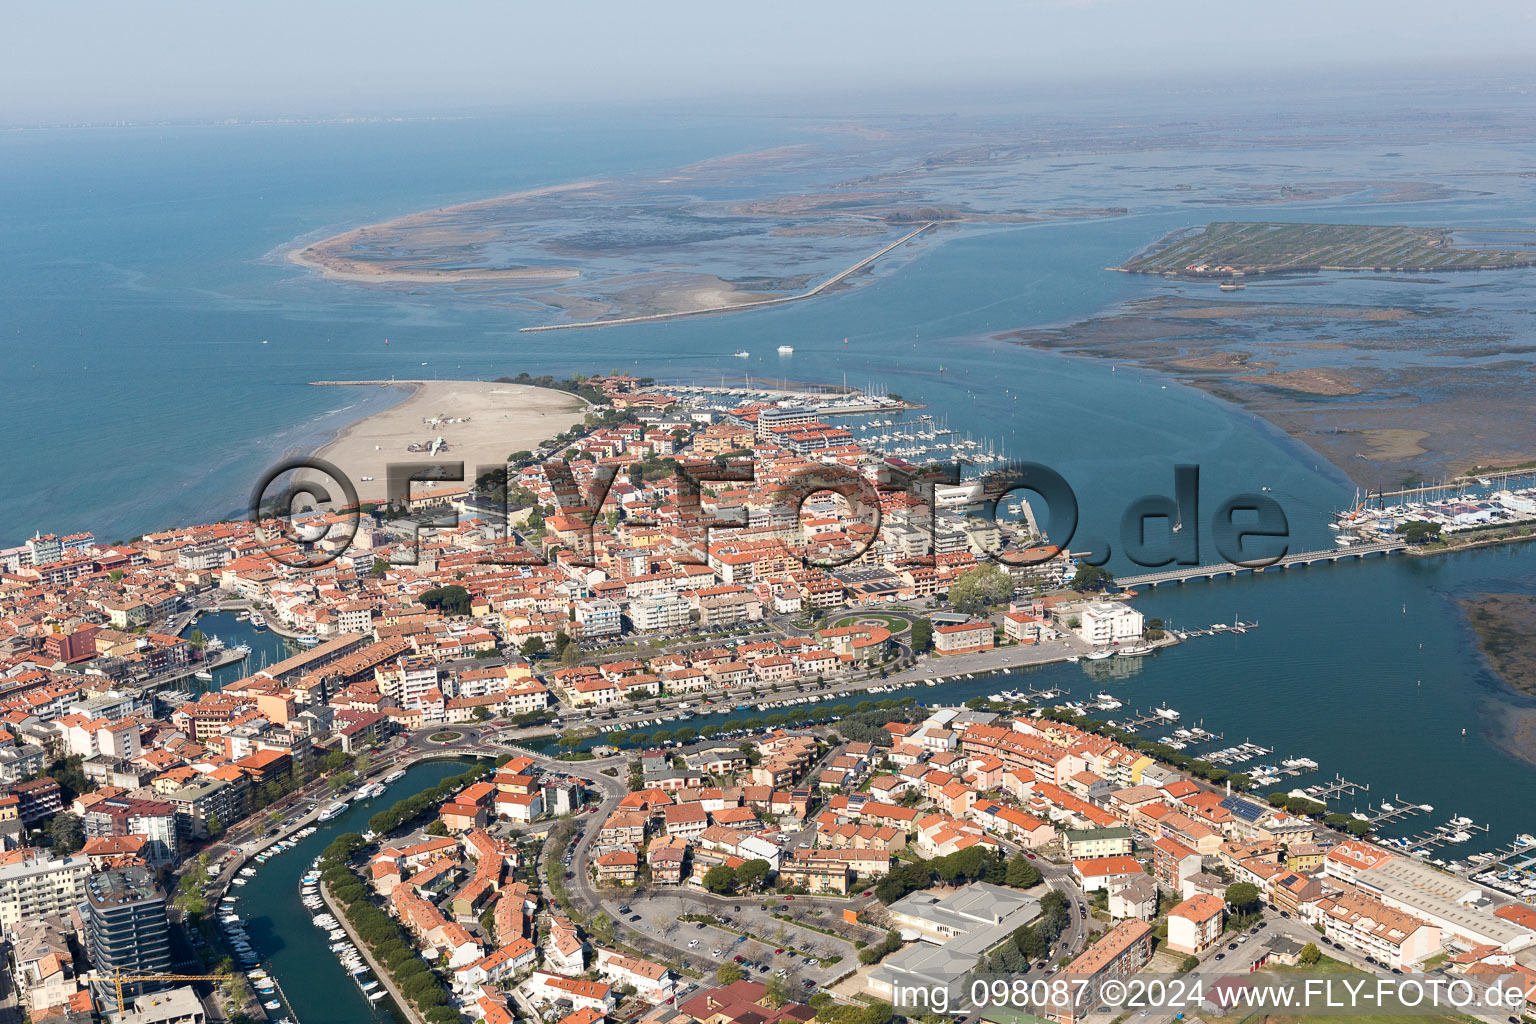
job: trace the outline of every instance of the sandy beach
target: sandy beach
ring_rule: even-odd
[[[582,421],[588,407],[582,398],[557,390],[509,383],[434,380],[344,385],[361,387],[406,386],[414,389],[400,404],[355,422],[314,454],[347,472],[363,500],[384,499],[388,464],[429,461],[427,453],[407,451],[410,444],[429,444],[440,436],[448,448],[431,461],[463,462],[472,479],[477,467],[502,464],[510,453],[529,449]]]

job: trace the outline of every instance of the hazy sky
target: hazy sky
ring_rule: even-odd
[[[127,118],[449,112],[681,98],[696,102],[802,100],[835,107],[837,99],[942,90],[1060,85],[1111,76],[1164,74],[1215,87],[1235,74],[1296,74],[1298,81],[1328,68],[1496,63],[1536,65],[1536,4],[1529,0],[1283,0],[1020,0],[1016,3],[885,0],[878,2],[623,2],[529,3],[288,0],[248,3],[116,1],[7,4],[0,15],[0,123]]]

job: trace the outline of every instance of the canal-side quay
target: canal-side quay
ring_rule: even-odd
[[[398,989],[390,972],[377,961],[371,948],[361,937],[345,914],[345,910],[330,893],[329,886],[322,880],[318,887],[327,910],[336,918],[339,927],[346,933],[348,940],[354,944],[374,975],[389,995],[394,1004],[394,1010],[405,1017],[409,1024],[426,1024],[424,1019]]]
[[[294,824],[238,851],[209,883],[210,906],[224,895],[236,896],[236,909],[258,961],[280,991],[287,1016],[297,1024],[357,1024],[362,1021],[399,1021],[382,1004],[370,1002],[330,949],[324,933],[314,926],[312,914],[301,904],[300,881],[311,864],[338,834],[365,829],[368,818],[398,801],[421,792],[458,773],[486,752],[441,750],[406,753],[406,757],[382,758],[365,782],[403,768],[407,775],[375,799],[353,802],[345,812],[326,822],[316,820],[320,811],[333,801],[319,796],[305,812],[289,815]],[[312,825],[316,831],[260,862],[255,859]],[[238,872],[249,866],[256,874],[244,878]],[[403,1015],[410,1012],[408,1004],[400,1003]],[[236,877],[247,883],[239,887],[233,883]],[[273,1009],[269,1017],[284,1016]],[[413,1017],[407,1024],[421,1024]]]

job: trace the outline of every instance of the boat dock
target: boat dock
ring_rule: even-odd
[[[1517,841],[1498,848],[1478,858],[1477,863],[1483,869],[1492,869],[1496,867],[1502,867],[1514,870],[1524,870],[1536,866],[1536,846]]]
[[[1136,732],[1148,725],[1159,723],[1169,724],[1177,720],[1177,713],[1172,716],[1164,714],[1159,714],[1154,711],[1150,713],[1141,713],[1133,712],[1133,717],[1115,722],[1116,727],[1128,732]]]
[[[1488,833],[1491,829],[1486,825],[1479,826],[1464,818],[1453,818],[1450,822],[1402,840],[1398,840],[1398,844],[1412,851],[1428,851],[1444,845],[1468,842],[1478,833]]]
[[[1335,779],[1330,782],[1309,788],[1307,792],[1309,796],[1321,802],[1327,802],[1337,797],[1345,795],[1353,796],[1360,792],[1369,792],[1369,784],[1356,783],[1348,780],[1336,773]]]
[[[1400,801],[1395,804],[1383,801],[1380,806],[1362,817],[1374,828],[1425,811],[1424,805],[1402,803],[1399,797],[1394,794],[1394,800]]]
[[[209,672],[243,660],[249,657],[250,651],[245,648],[228,648],[204,659],[189,663],[172,671],[158,675],[137,685],[143,690],[150,691],[177,685],[201,672]]]

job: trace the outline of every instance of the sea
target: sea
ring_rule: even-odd
[[[667,173],[701,159],[803,142],[803,125],[782,117],[654,115],[34,130],[0,132],[0,361],[7,385],[0,413],[7,487],[0,491],[0,544],[15,544],[37,531],[126,539],[165,526],[239,515],[259,475],[286,452],[315,449],[340,427],[399,399],[392,391],[311,387],[315,379],[468,378],[625,370],[665,381],[776,380],[882,388],[923,404],[954,426],[1064,474],[1082,505],[1081,538],[1118,541],[1121,512],[1138,496],[1171,492],[1175,464],[1200,466],[1202,516],[1229,495],[1266,489],[1288,513],[1295,551],[1329,544],[1328,514],[1354,500],[1354,484],[1319,456],[1250,413],[1149,371],[1021,347],[996,338],[1009,329],[1071,323],[1136,298],[1169,294],[1162,280],[1104,272],[1167,231],[1216,219],[1342,219],[1328,204],[1190,208],[1150,190],[1135,193],[1128,216],[942,231],[881,261],[852,289],[763,311],[584,332],[517,333],[556,316],[428,288],[374,289],[320,279],[285,261],[285,246],[423,209],[573,180]],[[1077,698],[1107,689],[1133,708],[1167,704],[1212,731],[1320,762],[1298,787],[1342,776],[1371,786],[1341,810],[1392,798],[1435,806],[1404,831],[1464,814],[1492,831],[1452,855],[1536,831],[1536,749],[1514,737],[1514,717],[1536,709],[1490,674],[1454,601],[1484,591],[1536,592],[1536,550],[1517,546],[1429,559],[1373,559],[1145,591],[1137,605],[1180,627],[1256,619],[1258,630],[1199,639],[1151,658],[1125,678],[1101,680],[1069,664],[986,685],[1069,685]],[[1435,289],[1404,281],[1316,279],[1283,292],[1285,300],[1489,307],[1515,317],[1536,274],[1521,271],[1467,276]],[[1349,207],[1350,222],[1536,226],[1536,197],[1528,184],[1508,185],[1426,201]],[[1222,153],[1120,154],[1082,167],[1084,197],[1104,198],[1090,176],[1160,182],[1167,166],[1210,166]],[[1290,173],[1370,173],[1384,157],[1363,142],[1358,152],[1294,145],[1275,158]],[[1477,165],[1480,157],[1429,142],[1407,156],[1426,166]],[[975,694],[974,688],[909,690],[928,702]],[[1490,166],[1530,165],[1529,154],[1488,153]]]

